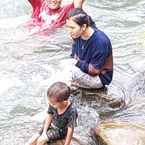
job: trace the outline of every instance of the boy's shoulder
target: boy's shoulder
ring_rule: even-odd
[[[71,103],[68,109],[67,110],[70,115],[73,114],[77,114],[77,112],[78,114],[77,109],[74,103]]]

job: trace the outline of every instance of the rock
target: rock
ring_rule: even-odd
[[[107,89],[108,88],[104,87],[100,89],[92,89],[80,88],[76,91],[75,92],[74,91],[75,95],[79,96],[79,97],[81,101],[82,102],[87,101],[85,102],[89,102],[88,103],[93,101],[93,102],[95,101],[97,106],[100,106],[98,107],[102,106],[109,107],[113,109],[118,108],[122,108],[125,104],[125,100],[123,100],[123,98],[112,97],[112,96],[107,94]]]
[[[70,145],[86,145],[82,143],[81,143],[80,139],[75,137],[73,137],[73,138]],[[65,140],[59,140],[57,141],[52,143],[46,144],[49,145],[64,145]]]
[[[141,125],[132,124],[128,122],[103,122],[96,128],[95,133],[95,140],[97,143],[95,144],[108,145],[145,145],[145,126]]]
[[[60,140],[56,141],[57,142],[46,144],[49,145],[64,145],[64,140]]]
[[[83,88],[79,88],[81,98],[82,97],[87,97],[90,96],[88,97],[94,96],[98,96],[98,97],[102,95],[103,94],[107,94],[107,88],[105,87],[98,89],[91,89]]]

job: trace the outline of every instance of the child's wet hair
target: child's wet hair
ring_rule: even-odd
[[[68,18],[71,18],[72,17],[75,22],[80,26],[83,26],[85,23],[86,25],[87,26],[95,27],[95,23],[92,19],[85,11],[80,8],[76,8],[70,12]]]
[[[52,98],[56,100],[54,101],[61,102],[67,100],[68,100],[68,99],[70,95],[70,89],[65,83],[61,82],[57,82],[53,84],[48,88],[47,94],[48,98]]]

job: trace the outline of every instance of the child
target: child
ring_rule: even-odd
[[[32,14],[32,19],[28,24],[28,25],[31,31],[32,28],[38,28],[38,31],[40,28],[40,31],[55,28],[57,28],[65,24],[65,22],[69,12],[75,7],[75,8],[80,7],[82,7],[84,0],[73,0],[73,2],[65,6],[61,6],[62,0],[28,0],[28,1],[31,5],[33,9]]]
[[[47,143],[48,142],[55,141],[61,139],[65,139],[65,141],[64,145],[69,145],[71,141],[73,135],[74,127],[76,126],[77,112],[76,108],[73,105],[70,101],[69,99],[68,101],[70,94],[70,89],[65,83],[61,82],[56,82],[48,89],[47,94],[49,107],[48,108],[48,113],[43,125],[43,129],[37,135],[33,136],[27,144],[28,145],[43,145]]]

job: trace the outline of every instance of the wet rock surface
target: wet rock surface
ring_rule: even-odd
[[[73,137],[73,138],[70,145],[85,145],[87,144],[83,143],[83,141],[81,141],[80,137]],[[64,145],[65,141],[66,140],[59,140],[58,141],[51,143],[46,144],[48,145]]]
[[[96,109],[100,115],[103,115],[109,112],[120,110],[120,109],[125,107],[126,103],[123,97],[122,96],[118,97],[115,97],[108,93],[108,91],[107,87],[104,87],[100,89],[92,89],[80,88],[76,91],[74,93],[75,96],[77,96],[79,101],[81,105],[85,105],[86,104]]]
[[[94,137],[95,137],[96,144],[103,145],[145,145],[145,127],[144,125],[134,124],[127,122],[115,122],[109,121],[107,122],[103,122],[96,128],[95,133],[96,133]]]

